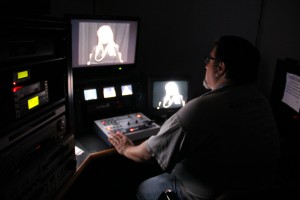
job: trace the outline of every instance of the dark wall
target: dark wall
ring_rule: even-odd
[[[192,90],[192,96],[198,95],[204,91],[202,84],[202,80],[204,76],[204,64],[203,57],[209,53],[214,39],[219,36],[225,34],[231,34],[243,36],[255,43],[257,33],[260,8],[260,0],[233,0],[219,1],[215,0],[205,1],[187,1],[183,3],[179,1],[161,1],[141,2],[137,0],[127,1],[120,0],[112,1],[76,1],[66,0],[62,2],[53,3],[53,14],[62,16],[67,13],[76,14],[115,15],[128,16],[137,16],[141,19],[137,62],[138,60],[137,70],[145,73],[148,75],[159,73],[166,74],[172,74],[185,73],[191,76]]]
[[[300,1],[296,0],[283,0],[273,1],[270,0],[266,1],[262,19],[263,19],[262,23],[260,48],[262,56],[262,60],[261,67],[259,84],[261,88],[265,93],[270,94],[273,82],[274,73],[277,59],[283,59],[287,57],[295,59],[300,61],[300,11],[299,13],[300,5]]]
[[[20,0],[13,1],[9,0],[3,0],[1,1],[0,12],[0,16],[29,16],[46,15],[50,15],[51,13],[51,0],[42,0],[44,1],[36,0],[28,0],[24,1]]]
[[[114,15],[137,16],[141,18],[141,27],[138,51],[138,70],[147,74],[160,73],[188,73],[192,78],[192,92],[193,96],[203,93],[202,81],[204,74],[204,68],[203,57],[209,53],[213,40],[217,37],[224,34],[232,34],[242,36],[257,44],[262,54],[261,68],[257,84],[268,97],[272,88],[273,78],[276,64],[276,60],[288,57],[300,60],[300,12],[300,1],[296,0],[214,0],[206,1],[202,0],[174,1],[169,0],[161,1],[156,0],[148,1],[130,0],[126,1],[122,0],[107,1],[101,0],[52,0],[42,1],[30,0],[17,5],[6,0],[1,8],[1,15],[31,15],[35,14],[62,17],[66,14],[77,14]]]

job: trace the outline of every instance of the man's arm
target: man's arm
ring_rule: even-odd
[[[115,147],[119,154],[120,154],[134,161],[139,162],[144,162],[149,161],[152,157],[150,153],[147,149],[146,145],[146,141],[145,141],[138,145],[136,145],[125,135],[122,132],[118,131],[115,133],[111,132],[109,135],[108,139],[111,144]]]

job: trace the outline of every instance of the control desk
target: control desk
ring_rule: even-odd
[[[147,138],[158,133],[160,126],[156,124],[153,120],[151,120],[146,116],[142,113],[138,112],[139,113],[135,113],[118,116],[110,118],[106,118],[97,120],[94,121],[94,127],[97,134],[109,145],[111,145],[109,141],[108,140],[108,136],[111,132],[118,131],[118,130],[122,132],[126,135],[133,141],[135,141]]]
[[[62,200],[68,191],[81,173],[88,164],[94,158],[105,157],[109,155],[115,154],[115,148],[109,143],[108,139],[108,135],[111,131],[115,131],[120,130],[126,135],[133,141],[138,143],[144,139],[157,134],[160,128],[160,126],[141,112],[126,114],[109,118],[105,118],[93,121],[94,125],[94,132],[88,133],[77,137],[75,141],[75,151],[77,163],[77,169],[75,173],[54,197],[53,200]]]

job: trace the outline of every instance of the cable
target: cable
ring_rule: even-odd
[[[265,0],[261,0],[260,12],[259,16],[258,25],[257,34],[255,44],[257,48],[260,46],[261,38],[263,30],[263,17],[265,9]]]

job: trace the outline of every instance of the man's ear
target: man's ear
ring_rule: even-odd
[[[217,67],[218,73],[217,71],[218,75],[223,75],[226,71],[226,66],[224,62],[222,61],[221,60],[218,64],[218,69]]]

